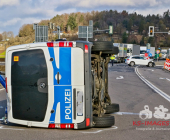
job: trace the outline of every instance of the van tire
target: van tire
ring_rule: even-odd
[[[114,116],[107,116],[105,115],[101,117],[93,117],[93,122],[94,120],[95,126],[93,127],[101,128],[110,127],[114,125],[115,124],[115,120]]]
[[[94,52],[102,51],[102,54],[118,54],[119,52],[118,47],[114,47],[112,42],[106,41],[94,41],[93,44],[91,51]]]
[[[106,109],[106,114],[114,113],[115,112],[119,112],[119,104],[113,103],[111,104],[106,106],[105,111]]]

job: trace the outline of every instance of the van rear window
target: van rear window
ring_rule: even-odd
[[[35,49],[37,50],[30,50],[13,52],[12,54],[11,67],[11,74],[12,96],[13,118],[17,119],[33,121],[43,121],[45,116],[47,106],[48,98],[48,94],[43,92],[38,91],[38,86],[37,84],[39,79],[47,79],[47,72],[47,67],[43,50],[39,49]],[[45,84],[47,85],[47,80]]]

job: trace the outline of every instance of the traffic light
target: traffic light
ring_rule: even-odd
[[[50,22],[48,22],[48,28],[51,29],[52,29],[52,23]]]
[[[149,26],[149,37],[153,37],[154,35],[154,26]]]
[[[55,23],[54,22],[52,28],[54,31],[55,27]]]

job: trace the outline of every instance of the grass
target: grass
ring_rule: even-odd
[[[5,58],[6,51],[4,51],[4,52],[0,54],[0,58]]]

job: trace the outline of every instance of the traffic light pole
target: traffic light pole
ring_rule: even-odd
[[[154,37],[154,34],[157,33],[165,33],[169,35],[170,35],[170,31],[168,32],[154,32],[154,26],[149,26],[149,34],[148,32],[149,36],[150,37]]]
[[[169,35],[169,32],[153,32],[156,33],[168,33]]]
[[[60,26],[55,27],[57,28],[58,32],[58,39],[60,39]]]

